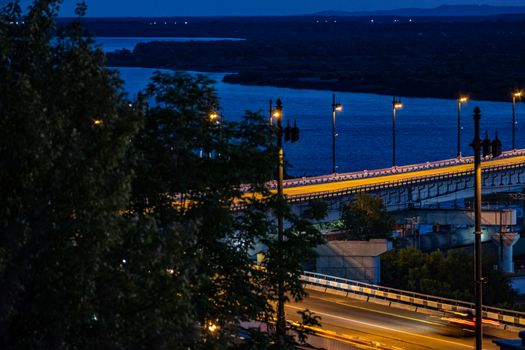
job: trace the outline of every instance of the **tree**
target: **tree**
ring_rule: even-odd
[[[186,301],[172,309],[189,304],[189,323],[179,329],[190,328],[196,323],[202,326],[201,336],[192,344],[192,348],[225,348],[233,346],[241,322],[256,319],[273,322],[277,280],[282,277],[285,281],[286,289],[293,298],[299,299],[305,295],[299,278],[302,272],[301,262],[313,254],[313,248],[319,240],[319,232],[305,221],[293,215],[286,202],[281,201],[266,188],[266,184],[271,178],[276,155],[274,135],[263,117],[247,111],[241,122],[229,122],[222,118],[209,118],[219,110],[217,95],[210,80],[204,76],[193,76],[183,73],[166,74],[156,73],[147,89],[147,97],[154,103],[145,116],[145,128],[135,142],[139,157],[133,191],[131,212],[141,221],[154,222],[156,229],[148,232],[154,238],[160,236],[167,238],[163,243],[178,242],[179,249],[174,250],[152,247],[154,252],[162,251],[173,273],[170,277],[181,290],[174,290]],[[276,240],[274,222],[267,213],[282,210],[293,227],[287,231],[287,240],[281,245]],[[256,242],[263,242],[268,248],[263,269],[254,268],[254,263],[249,257]],[[190,258],[192,269],[188,275],[184,265],[174,265],[180,256]],[[190,232],[173,230],[191,223],[194,230]],[[283,341],[292,348],[296,342],[292,337]],[[151,269],[143,265],[134,267],[145,273]],[[316,318],[305,312],[306,320],[313,323]],[[213,333],[206,329],[210,324],[218,326]],[[279,258],[283,249],[287,252],[285,261]],[[174,342],[181,334],[173,334]],[[163,341],[169,338],[161,332]],[[256,337],[259,346],[262,337]],[[170,320],[171,314],[162,315]],[[159,319],[158,313],[151,318]]]
[[[472,278],[464,278],[472,275],[473,267],[473,257],[461,251],[452,251],[445,255],[438,250],[431,253],[424,253],[412,248],[389,251],[381,256],[381,279],[384,285],[399,289],[410,290],[416,292],[466,301],[474,301],[474,282]],[[494,258],[490,256],[485,256],[483,264],[487,283],[484,287],[484,304],[490,305],[507,304],[513,304],[516,293],[512,289],[506,276],[500,272],[490,268]]]
[[[275,279],[284,279],[286,289],[295,300],[305,296],[300,280],[301,261],[311,255],[320,235],[308,222],[293,215],[285,201],[279,199],[266,188],[276,157],[275,136],[260,115],[248,112],[240,123],[212,120],[209,113],[219,111],[217,95],[208,77],[183,74],[156,74],[144,95],[131,105],[124,95],[118,77],[103,66],[104,57],[75,22],[54,38],[58,1],[36,1],[24,17],[17,2],[2,8],[0,17],[0,188],[2,199],[0,213],[0,349],[36,348],[41,349],[172,349],[176,348],[215,349],[238,347],[237,337],[241,321],[274,319]],[[292,225],[283,244],[276,244],[274,222],[270,214],[280,209]],[[245,346],[295,347],[295,338],[274,339],[268,334]],[[254,267],[250,254],[256,242],[264,242],[269,247],[264,269]],[[315,315],[303,311],[305,322],[317,323]],[[85,12],[85,4],[79,5],[78,14]]]
[[[119,79],[102,66],[102,52],[92,49],[92,40],[83,36],[76,24],[71,25],[55,38],[54,20],[58,10],[58,1],[35,1],[26,15],[22,15],[18,3],[10,3],[0,9],[0,191],[2,200],[0,206],[0,348],[5,349],[27,348],[54,349],[91,347],[92,333],[97,317],[100,286],[96,281],[107,262],[107,252],[117,245],[126,226],[120,211],[127,206],[131,174],[128,158],[130,141],[140,126],[139,114],[124,97]]]
[[[352,200],[343,207],[342,214],[342,219],[344,223],[344,229],[346,238],[350,240],[367,240],[375,238],[390,238],[394,226],[394,222],[389,216],[380,197],[371,195],[367,193],[358,193]]]

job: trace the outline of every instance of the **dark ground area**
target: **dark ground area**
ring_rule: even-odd
[[[512,89],[525,87],[525,16],[521,15],[460,18],[410,18],[378,17],[372,22],[368,17],[184,18],[128,19],[86,19],[84,25],[91,32],[98,36],[155,36],[244,38],[244,41],[190,42],[155,42],[137,45],[133,52],[108,53],[108,65],[170,68],[185,70],[240,72],[226,77],[225,81],[233,83],[336,90],[433,97],[456,98],[459,92],[468,94],[471,98],[490,100],[509,100]]]

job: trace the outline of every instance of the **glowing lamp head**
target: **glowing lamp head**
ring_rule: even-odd
[[[280,110],[278,109],[274,109],[273,113],[272,114],[273,117],[276,118],[280,118],[282,114]]]
[[[468,97],[460,97],[458,100],[459,103],[466,103],[468,101]]]
[[[218,326],[212,322],[210,322],[212,321],[208,322],[208,328],[209,332],[213,333],[218,330]]]
[[[219,115],[215,112],[211,112],[213,113],[210,113],[209,117],[210,121],[214,122],[218,120],[219,119]]]
[[[523,94],[523,91],[517,91],[513,93],[513,97],[517,98],[521,98]]]
[[[339,112],[343,110],[343,105],[339,103],[338,103],[336,104],[335,105],[335,110]]]
[[[394,103],[394,107],[395,109],[399,109],[403,108],[403,103],[400,101],[395,101]]]
[[[93,125],[94,125],[98,126],[103,124],[103,120],[101,119],[93,119]]]

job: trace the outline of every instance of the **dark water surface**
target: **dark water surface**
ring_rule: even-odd
[[[284,109],[284,120],[296,121],[301,130],[301,138],[297,143],[285,145],[285,157],[293,167],[288,172],[296,176],[328,174],[332,172],[332,129],[331,114],[332,92],[328,91],[237,85],[221,83],[224,74],[210,73],[210,77],[217,81],[216,87],[220,97],[222,117],[231,120],[239,120],[245,110],[259,111],[268,116],[268,100],[282,98]],[[343,104],[344,110],[337,114],[336,130],[338,134],[336,145],[338,172],[346,172],[390,167],[392,163],[392,97],[378,94],[337,92],[337,99]],[[396,124],[397,164],[402,165],[453,158],[457,155],[457,105],[455,100],[428,98],[412,98],[400,97],[405,107],[398,111]],[[461,115],[463,124],[461,147],[464,155],[472,155],[470,144],[473,138],[473,123],[472,112],[475,106],[480,106],[482,113],[481,126],[482,134],[488,129],[491,139],[497,129],[505,151],[511,149],[512,107],[509,96],[509,102],[470,101],[462,107]],[[149,78],[156,69],[140,68],[118,68],[130,94],[134,94],[146,86]],[[525,104],[519,101],[516,106],[516,148],[525,148]]]

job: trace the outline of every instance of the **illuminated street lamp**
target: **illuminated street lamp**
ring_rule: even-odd
[[[220,121],[220,117],[218,113],[216,112],[211,112],[209,115],[209,120],[213,123],[217,123],[217,125]]]
[[[275,127],[277,137],[278,159],[278,168],[277,193],[280,200],[284,200],[283,188],[284,166],[283,135],[286,143],[286,141],[296,142],[299,138],[299,129],[294,121],[294,126],[290,127],[289,123],[284,129],[282,126],[283,112],[282,101],[277,99],[275,108],[272,108],[272,102],[270,99],[270,125]],[[277,300],[277,312],[276,331],[279,339],[283,339],[286,334],[285,303],[286,299],[285,295],[284,280],[284,276],[278,277]],[[283,251],[284,231],[284,216],[281,210],[277,211],[278,233],[278,242],[279,250],[277,256],[279,260],[278,265],[281,271],[283,265],[285,252]]]
[[[393,141],[392,145],[393,155],[393,161],[392,166],[395,167],[396,165],[396,112],[397,110],[402,108],[403,104],[400,100],[396,100],[395,95],[393,98],[392,104],[392,108],[393,134]]]
[[[515,127],[516,123],[515,116],[515,108],[516,98],[521,99],[522,95],[523,95],[522,91],[514,91],[512,95],[512,150],[515,150]]]
[[[335,94],[333,94],[332,105],[332,167],[334,175],[336,172],[336,135],[337,137],[336,130],[336,112],[340,112],[344,109],[343,108],[342,104],[336,102]]]
[[[457,100],[457,109],[458,113],[457,126],[457,158],[460,159],[462,154],[461,153],[461,117],[460,113],[462,104],[466,104],[468,101],[468,97],[464,96],[460,96]]]

